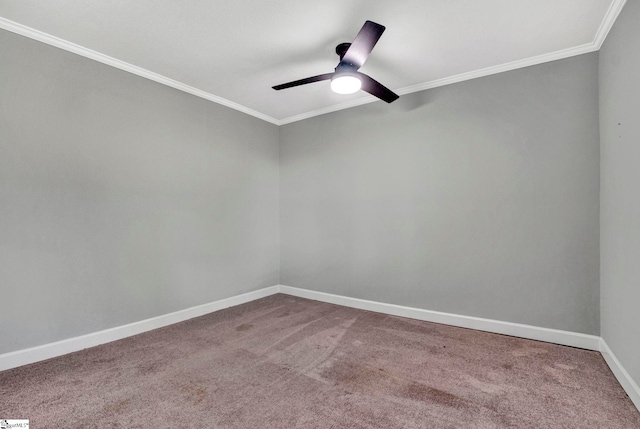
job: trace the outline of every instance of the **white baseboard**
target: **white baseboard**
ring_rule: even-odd
[[[611,370],[629,397],[636,407],[640,412],[640,388],[630,375],[621,364],[603,338],[600,339],[600,352]]]
[[[640,388],[620,363],[604,340],[597,336],[482,318],[454,314],[365,300],[282,285],[276,285],[164,315],[125,325],[52,343],[0,355],[0,371],[44,360],[135,335],[261,298],[279,293],[365,310],[403,317],[535,340],[581,348],[600,352],[616,377],[636,407],[640,410]]]
[[[600,352],[620,384],[640,412],[640,389],[637,384],[620,363],[602,337],[568,331],[558,330],[508,322],[427,310],[342,296],[338,295],[287,286],[279,284],[278,289],[280,293],[369,311],[460,327],[501,334],[586,349]]]
[[[378,302],[354,298],[280,285],[279,291],[286,294],[349,307],[420,320],[512,336],[564,345],[598,351],[600,350],[600,337],[591,335],[528,325],[441,312]]]
[[[43,345],[4,354],[0,355],[0,371],[9,369],[55,357],[142,333],[197,317],[226,308],[248,302],[278,293],[280,287],[276,285],[224,299],[137,322]]]

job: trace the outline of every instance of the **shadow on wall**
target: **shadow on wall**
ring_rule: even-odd
[[[435,91],[424,90],[418,92],[405,95],[401,95],[399,99],[390,104],[380,101],[371,104],[370,113],[375,114],[388,114],[390,110],[398,112],[408,112],[417,110],[435,101],[436,95]]]

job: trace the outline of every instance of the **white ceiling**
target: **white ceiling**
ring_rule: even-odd
[[[0,27],[103,62],[245,112],[277,124],[281,124],[377,100],[363,92],[348,96],[331,93],[328,81],[280,91],[270,89],[273,85],[332,71],[339,61],[334,49],[338,43],[352,41],[366,19],[385,25],[386,30],[362,70],[401,95],[454,82],[598,50],[626,0],[324,0],[320,1],[292,0],[263,1],[255,0],[55,0],[1,0],[0,5]]]

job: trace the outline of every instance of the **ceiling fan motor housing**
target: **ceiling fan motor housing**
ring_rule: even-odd
[[[357,75],[357,67],[351,64],[347,63],[344,63],[340,62],[335,69],[335,70],[336,75],[349,75],[347,74]]]

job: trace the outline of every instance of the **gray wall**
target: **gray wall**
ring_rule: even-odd
[[[392,106],[379,102],[286,125],[280,128],[281,172],[281,284],[408,306],[594,334],[599,334],[599,143],[597,78],[598,54],[593,53],[404,96]]]
[[[602,336],[625,368],[639,385],[640,383],[640,119],[640,26],[640,2],[628,0],[600,52],[600,109],[601,155],[601,294]]]
[[[224,298],[278,283],[278,128],[274,125],[82,57],[0,30],[0,306],[0,354],[117,326]]]
[[[599,334],[599,203],[598,54],[585,55],[405,96],[392,105],[376,103],[283,126],[276,126],[70,53],[0,30],[0,299],[0,354],[117,326],[279,283],[373,300],[594,334]],[[621,332],[616,324],[603,321],[603,330]],[[629,296],[616,294],[624,305]],[[605,292],[602,312],[608,311]]]

